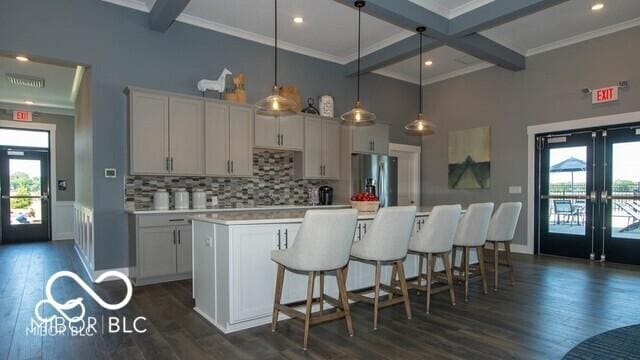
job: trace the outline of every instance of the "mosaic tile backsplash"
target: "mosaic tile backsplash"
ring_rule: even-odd
[[[326,184],[332,185],[331,182],[319,180],[296,180],[294,174],[294,154],[290,152],[260,150],[253,153],[253,176],[248,178],[183,177],[165,176],[127,176],[125,180],[125,205],[126,209],[145,210],[153,210],[153,193],[160,188],[168,189],[170,196],[170,205],[173,209],[173,198],[171,189],[186,188],[190,193],[194,189],[203,189],[207,194],[207,207],[211,208],[211,196],[218,196],[218,208],[250,207],[265,205],[272,205],[271,195],[274,205],[309,205],[308,188],[320,186]]]

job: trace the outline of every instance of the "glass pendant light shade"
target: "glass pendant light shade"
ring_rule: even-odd
[[[422,136],[430,135],[435,134],[436,127],[433,123],[429,121],[424,117],[423,113],[419,113],[417,118],[406,125],[405,124],[405,129],[407,133],[411,135]]]
[[[256,105],[257,110],[256,112],[261,115],[274,116],[285,116],[292,115],[296,113],[296,103],[291,100],[281,96],[279,93],[279,88],[275,85],[272,90],[272,95],[269,96],[259,101]]]
[[[376,115],[373,113],[366,110],[359,101],[356,101],[354,107],[349,111],[341,115],[341,119],[345,122],[352,126],[369,126],[375,124]]]
[[[423,113],[422,70],[422,33],[427,29],[424,27],[418,27],[416,30],[418,34],[420,46],[419,49],[419,82],[418,84],[419,88],[419,110],[418,117],[414,120],[405,125],[405,130],[408,135],[422,136],[426,136],[435,134],[436,126],[431,122],[426,119]]]
[[[367,111],[362,105],[360,101],[360,55],[361,23],[361,10],[365,5],[365,1],[355,1],[354,5],[358,10],[358,45],[357,68],[357,83],[356,102],[353,108],[349,111],[341,115],[344,124],[350,126],[370,126],[375,124],[376,117],[374,113]]]

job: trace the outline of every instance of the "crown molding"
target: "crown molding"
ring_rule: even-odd
[[[489,68],[496,65],[489,63],[483,62],[478,64],[474,65],[458,70],[429,78],[423,81],[422,85],[428,85],[445,80],[463,75],[474,72]]]
[[[374,70],[373,73],[383,76],[406,82],[408,82],[417,85],[421,84],[416,80],[416,77],[412,77],[392,70],[383,68],[383,69]]]
[[[607,35],[634,27],[640,26],[640,18],[636,18],[627,21],[605,27],[578,35],[530,49],[525,52],[525,56],[531,56],[568,46],[589,40]]]

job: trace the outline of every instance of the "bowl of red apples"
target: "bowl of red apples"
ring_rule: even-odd
[[[352,196],[351,199],[351,204],[352,208],[356,209],[361,212],[375,212],[379,209],[380,203],[379,199],[376,195],[365,192],[360,193]]]

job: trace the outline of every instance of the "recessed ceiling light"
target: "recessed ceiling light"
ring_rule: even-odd
[[[303,17],[297,16],[298,17],[294,17],[293,20],[294,23],[299,24],[303,23],[304,21]]]
[[[34,105],[34,102],[30,100],[26,100],[23,102],[27,105]]]
[[[427,66],[431,66],[433,65],[433,61],[429,60],[427,60],[426,62],[425,60],[425,65]]]
[[[29,58],[25,56],[16,56],[16,60],[20,61],[21,62],[28,62],[29,60]]]
[[[604,4],[602,3],[597,3],[593,5],[591,9],[594,11],[596,11],[600,10],[604,8]]]

